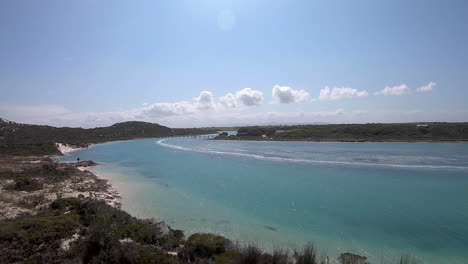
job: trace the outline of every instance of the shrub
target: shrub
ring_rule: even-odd
[[[198,258],[211,258],[215,255],[217,255],[225,253],[229,242],[228,240],[221,236],[212,234],[204,233],[198,233],[190,236],[185,244],[187,248],[185,254],[191,260]]]
[[[78,226],[76,218],[70,215],[60,215],[56,216],[46,215],[37,215],[35,216],[29,216],[13,220],[0,223],[0,263],[13,263],[17,262],[36,263],[55,263],[57,258],[60,254],[60,243],[61,239],[70,237],[75,231]]]
[[[175,257],[169,255],[162,251],[150,246],[134,244],[135,243],[127,243],[119,247],[118,255],[119,255],[117,263],[127,263],[134,264],[132,263],[145,264],[174,264],[179,263]]]
[[[42,169],[45,171],[51,171],[55,172],[57,168],[57,164],[53,162],[50,162],[46,163],[42,165]]]
[[[224,253],[215,257],[214,259],[216,264],[233,264],[238,263],[240,257],[240,253],[235,251],[228,251]]]
[[[341,264],[367,264],[368,262],[366,261],[367,257],[362,256],[354,254],[347,252],[349,253],[342,253],[338,258]]]
[[[33,191],[40,190],[42,187],[37,181],[29,177],[25,176],[19,176],[19,175],[14,178],[14,184],[7,187],[6,189],[14,190],[19,191]]]
[[[262,253],[258,246],[254,245],[250,244],[252,245],[248,245],[240,251],[242,252],[241,257],[240,263],[245,264],[257,264],[261,263],[262,255]]]
[[[403,255],[402,255],[400,259],[400,264],[416,264],[417,262],[411,255],[407,254]]]
[[[277,250],[274,250],[268,263],[275,264],[286,264],[288,263],[289,255],[288,251],[280,249],[275,249]]]
[[[318,259],[317,251],[313,243],[308,243],[302,250],[301,252],[296,252],[295,256],[297,264],[319,264],[317,259]]]

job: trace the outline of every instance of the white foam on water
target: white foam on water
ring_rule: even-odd
[[[339,161],[319,160],[288,158],[270,156],[266,156],[255,154],[242,153],[232,152],[218,151],[205,148],[194,148],[184,147],[165,143],[163,142],[169,139],[162,139],[156,142],[156,143],[162,146],[185,151],[193,151],[197,152],[217,154],[239,156],[249,157],[264,160],[299,163],[318,164],[350,165],[351,166],[366,166],[389,167],[399,168],[418,169],[449,169],[464,170],[468,170],[468,167],[462,166],[438,165],[416,165],[398,164],[376,163]]]

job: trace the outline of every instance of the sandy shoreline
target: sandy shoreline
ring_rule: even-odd
[[[109,141],[103,141],[103,142],[87,144],[85,147],[79,147],[74,145],[61,143],[55,143],[55,144],[60,152],[64,155],[66,155],[72,152],[73,152],[90,148],[100,144],[105,144],[123,142],[136,140],[153,139],[158,139],[162,137],[140,137],[142,138],[125,139]]]
[[[109,205],[113,207],[120,208],[121,206],[121,196],[117,188],[110,183],[110,179],[107,177],[103,177],[102,174],[101,174],[89,169],[90,166],[77,166],[77,169],[82,171],[87,174],[92,174],[91,178],[95,178],[99,181],[105,181],[106,186],[104,190],[103,191],[91,193],[90,196],[93,195],[93,198],[104,201],[105,202]],[[93,166],[99,166],[99,164],[97,164]]]
[[[78,147],[66,144],[58,143],[56,143],[56,145],[59,151],[64,155],[68,154],[69,153],[80,150],[84,149],[86,149],[82,147]]]
[[[121,204],[121,197],[119,192],[117,188],[110,183],[110,177],[105,176],[101,173],[96,172],[96,170],[92,170],[93,167],[99,166],[99,164],[92,161],[84,161],[75,163],[77,169],[81,171],[85,174],[93,174],[92,178],[96,178],[103,181],[106,181],[107,187],[105,192],[98,193],[94,193],[93,198],[104,201],[108,204],[114,207],[120,208]],[[91,144],[85,147],[78,147],[70,145],[60,143],[56,143],[57,147],[61,153],[65,156],[72,152],[87,149],[98,144]],[[58,155],[53,158],[60,163],[73,164],[73,162],[65,162],[58,160]],[[109,142],[98,143],[101,144],[115,142],[117,141],[111,141]],[[89,197],[90,195],[86,196]]]

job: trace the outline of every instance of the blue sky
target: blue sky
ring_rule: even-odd
[[[343,123],[434,121],[468,121],[468,23],[468,1],[334,1],[250,0],[110,1],[92,0],[70,1],[0,1],[0,117],[16,121],[51,125],[93,127],[128,120],[143,120],[178,127],[222,125],[307,123],[320,122]]]

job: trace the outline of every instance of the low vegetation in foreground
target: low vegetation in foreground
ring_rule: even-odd
[[[159,223],[153,220],[144,220],[138,219],[119,209],[110,206],[103,202],[88,198],[83,199],[75,198],[62,198],[55,201],[35,215],[26,215],[14,219],[0,221],[0,263],[143,263],[174,264],[179,263],[250,264],[270,263],[285,264],[293,263],[300,264],[344,263],[349,264],[368,263],[364,257],[348,253],[342,254],[336,259],[319,254],[317,249],[312,243],[297,251],[277,250],[269,253],[263,251],[254,245],[242,245],[236,244],[221,236],[213,234],[194,234],[185,239],[182,231],[172,229],[163,223]],[[414,263],[410,257],[404,256],[399,263]]]

